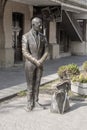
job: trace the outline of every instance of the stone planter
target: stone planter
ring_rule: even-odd
[[[71,91],[75,92],[75,93],[83,95],[87,95],[87,83],[83,83],[75,82],[71,82]]]

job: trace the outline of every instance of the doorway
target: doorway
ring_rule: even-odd
[[[22,13],[14,12],[12,14],[12,30],[13,28],[12,35],[12,39],[13,43],[12,41],[12,46],[14,49],[14,63],[18,63],[22,61],[22,41],[23,29],[24,23],[23,25],[24,19],[24,15]]]
[[[69,50],[69,37],[66,32],[65,30],[61,29],[60,32],[60,53],[68,52]]]

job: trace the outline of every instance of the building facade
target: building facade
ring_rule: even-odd
[[[22,35],[27,32],[28,32],[31,26],[31,18],[35,16],[41,17],[43,21],[43,32],[47,37],[47,38],[49,45],[50,51],[49,55],[49,59],[53,59],[72,55],[87,55],[87,6],[87,0],[79,0],[77,3],[77,0],[66,0],[68,1],[62,0],[21,0],[8,0],[5,8],[4,15],[4,22],[5,42],[5,46],[3,50],[1,50],[0,55],[0,67],[9,67],[19,63],[23,61],[22,52]],[[3,57],[4,54],[4,59]]]

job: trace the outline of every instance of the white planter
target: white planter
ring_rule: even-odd
[[[83,95],[87,95],[87,83],[82,83],[76,82],[72,82],[71,85],[71,91],[72,91],[79,94]]]

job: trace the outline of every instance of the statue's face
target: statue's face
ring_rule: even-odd
[[[36,31],[41,31],[42,27],[42,21],[39,19],[35,19],[33,23],[33,29]]]

